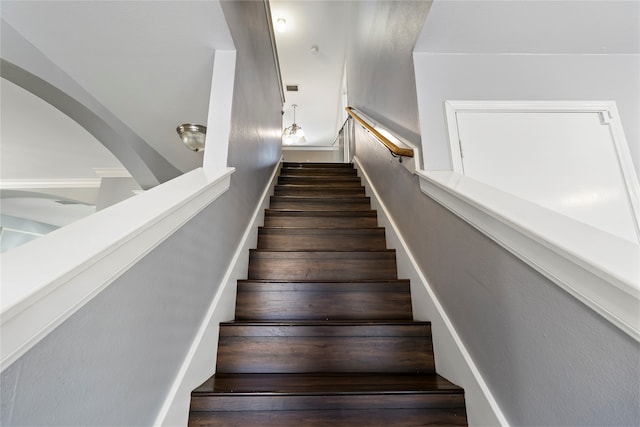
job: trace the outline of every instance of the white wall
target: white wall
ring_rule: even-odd
[[[312,150],[308,149],[302,150],[297,150],[287,149],[283,151],[283,160],[287,162],[327,162],[331,163],[342,162],[342,152],[338,150]]]
[[[640,25],[640,3],[633,1],[561,1],[545,2],[525,0],[516,2],[487,1],[483,0],[450,2],[435,0],[415,47],[414,57],[425,170],[449,170],[451,166],[447,148],[443,101],[448,100],[595,100],[616,101],[637,174],[640,170]]]

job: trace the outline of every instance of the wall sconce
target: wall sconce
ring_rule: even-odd
[[[207,127],[195,124],[183,124],[178,126],[176,130],[180,138],[187,148],[193,151],[197,152],[203,150],[205,146],[205,140]]]

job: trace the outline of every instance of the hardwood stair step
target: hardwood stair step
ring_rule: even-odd
[[[327,186],[313,186],[289,184],[284,184],[282,185],[276,185],[274,193],[275,196],[285,196],[289,195],[296,196],[339,196],[337,195],[346,196],[365,196],[365,189],[363,186],[351,187],[345,187],[337,185],[333,186],[325,185]]]
[[[216,374],[195,390],[192,399],[189,426],[264,426],[269,425],[282,427],[317,426],[375,426],[379,427],[408,426],[467,426],[464,391],[438,375],[360,375],[354,374],[338,375],[262,374]]]
[[[299,176],[297,175],[280,175],[278,179],[278,184],[315,185],[315,186],[322,185],[341,185],[345,186],[349,185],[358,186],[362,185],[360,177],[354,176],[347,176],[319,175],[315,176],[309,175],[310,176],[304,175]]]
[[[311,410],[289,411],[247,411],[213,412],[190,412],[188,427],[227,427],[232,426],[255,427],[273,426],[282,427],[325,427],[329,426],[350,427],[366,427],[449,426],[467,426],[466,417],[462,411],[423,408],[411,409],[368,408],[361,410]]]
[[[385,231],[383,227],[369,228],[356,228],[352,229],[340,228],[263,227],[259,227],[257,249],[282,250],[341,250],[346,251],[351,250],[355,251],[364,250],[381,250],[386,249]]]
[[[280,176],[288,176],[292,175],[299,176],[343,176],[357,176],[357,170],[344,168],[340,169],[324,168],[293,168],[285,167],[281,169]]]
[[[236,320],[246,321],[250,320],[267,321],[296,320],[365,320],[373,318],[379,320],[413,320],[411,303],[410,284],[408,280],[343,282],[339,281],[317,281],[313,282],[291,281],[239,280],[237,286],[236,311]]]
[[[340,197],[334,195],[325,197],[285,196],[271,196],[270,201],[270,209],[319,210],[338,210],[342,211],[349,210],[371,210],[370,198],[366,197],[349,195]]]
[[[264,225],[267,227],[330,227],[339,228],[375,227],[378,225],[376,211],[370,210],[345,210],[341,211],[323,210],[304,210],[282,209],[267,209],[265,212]]]
[[[319,168],[326,169],[354,169],[354,165],[351,163],[337,163],[315,162],[283,162],[283,168],[292,168],[315,169]]]
[[[292,280],[382,280],[397,279],[395,250],[362,251],[279,251],[250,249],[248,279]]]
[[[221,322],[216,373],[398,373],[435,373],[430,323],[426,322],[236,322]]]
[[[300,394],[304,395],[330,393],[343,395],[368,393],[372,394],[413,393],[451,393],[464,394],[463,389],[437,374],[429,374],[417,375],[376,373],[358,374],[350,373],[342,374],[224,374],[217,373],[193,391],[197,393],[262,393],[285,394]]]

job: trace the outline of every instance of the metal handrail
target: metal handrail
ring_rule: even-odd
[[[347,124],[349,119],[348,117],[343,123],[339,129],[336,136],[333,141],[331,145],[332,146],[334,146],[339,138],[341,133]]]

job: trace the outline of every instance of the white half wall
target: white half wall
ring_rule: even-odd
[[[255,209],[236,250],[229,266],[202,322],[163,405],[153,425],[169,427],[180,425],[187,425],[189,413],[191,392],[215,373],[219,335],[219,328],[220,322],[235,319],[235,308],[237,285],[237,280],[246,279],[248,273],[249,249],[257,247],[257,240],[258,228],[264,224],[264,211],[268,207],[271,195],[273,195],[277,177],[280,170],[280,163],[271,176],[270,185],[266,187],[260,201]]]

